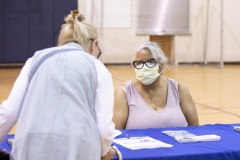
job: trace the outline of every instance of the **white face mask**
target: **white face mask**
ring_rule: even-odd
[[[159,67],[159,65],[156,65],[152,68],[148,68],[145,64],[142,69],[135,69],[136,77],[141,83],[145,85],[149,85],[151,84],[159,77],[160,73],[158,73]]]

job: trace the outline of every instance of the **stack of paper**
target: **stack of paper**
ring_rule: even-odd
[[[153,148],[168,147],[172,147],[173,145],[168,144],[152,138],[147,136],[143,136],[145,137],[136,137],[124,138],[114,139],[113,142],[123,146],[130,149],[134,150],[141,149]]]
[[[175,131],[169,130],[165,130],[167,131],[163,131],[161,132],[169,136],[174,138],[177,141],[181,143],[193,142],[206,141],[218,141],[222,138],[219,136],[214,134],[206,135],[202,135],[198,136],[194,134],[188,132],[184,130]]]
[[[234,130],[238,131],[239,133],[240,131],[240,126],[233,126]]]
[[[122,134],[123,133],[119,130],[115,130],[115,137],[116,137]]]

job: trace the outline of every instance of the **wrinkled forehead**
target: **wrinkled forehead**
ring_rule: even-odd
[[[149,59],[153,58],[153,57],[149,49],[147,48],[141,48],[143,49],[139,49],[136,53],[135,58],[135,60],[140,60],[145,61]]]

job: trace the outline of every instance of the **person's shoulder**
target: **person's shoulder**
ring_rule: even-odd
[[[173,83],[180,83],[176,80],[168,77],[167,80]]]
[[[183,83],[179,83],[178,87],[179,85],[178,89],[179,87],[179,91],[184,91],[182,92],[187,91],[188,91],[188,89],[187,85],[186,85]]]
[[[167,78],[168,83],[173,86],[174,86],[174,88],[178,89],[180,84],[179,83],[179,82],[174,79],[170,78]]]
[[[115,92],[115,96],[120,96],[124,95],[124,91],[126,94],[126,88],[125,87],[127,86],[122,85],[122,86],[116,89]]]
[[[99,60],[92,56],[93,59],[96,67],[98,69],[105,72],[109,72],[106,66]]]
[[[171,78],[167,78],[169,82],[173,83],[175,86],[178,86],[178,88],[186,89],[187,87],[185,84],[176,80]]]
[[[30,66],[32,63],[33,57],[31,57],[27,59],[24,65],[25,66]]]
[[[53,46],[55,47],[50,47],[38,50],[37,52],[43,52],[53,50],[55,50],[62,47],[60,46]]]
[[[134,79],[129,79],[131,80],[127,80],[126,83],[125,81],[123,85],[127,86],[128,88],[131,84],[132,86],[133,80]]]
[[[57,50],[62,50],[60,51],[68,50],[66,51],[70,50],[68,51],[74,50],[78,50],[84,52],[86,52],[84,50],[78,47],[73,46],[71,45],[66,45],[68,44],[64,45],[58,46],[49,47],[42,49],[41,49],[35,52],[38,53],[47,52],[45,53]]]
[[[56,48],[59,48],[59,46],[54,46],[56,47],[50,47],[42,49],[36,51],[33,55],[34,58],[39,56],[39,55],[43,53],[47,53],[58,49]]]
[[[132,80],[129,80],[127,81],[120,86],[120,87],[115,90],[115,97],[125,97],[126,95],[126,93],[127,95],[130,89],[131,91],[131,87],[130,87],[132,83]]]
[[[123,90],[126,94],[127,90],[128,90],[132,87],[129,87],[132,85],[133,81],[133,79],[131,79],[125,82],[120,86],[118,90],[122,91]]]
[[[112,77],[112,76],[110,72],[104,64],[100,61],[94,57],[93,59],[97,73],[97,74],[100,79],[104,77]]]

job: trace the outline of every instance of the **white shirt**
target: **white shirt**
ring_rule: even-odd
[[[112,143],[114,136],[114,123],[112,122],[113,110],[113,95],[114,95],[112,79],[110,72],[106,68],[100,61],[96,59],[95,61],[95,65],[97,72],[97,80],[98,86],[96,92],[95,103],[95,107],[96,119],[100,137],[101,141],[102,148],[101,155],[105,155],[109,149]],[[18,118],[21,111],[22,104],[27,90],[29,78],[29,74],[32,61],[32,58],[29,58],[26,63],[23,67],[21,71],[14,84],[10,94],[7,100],[3,101],[3,102],[0,106],[0,141],[2,141],[17,121]]]

